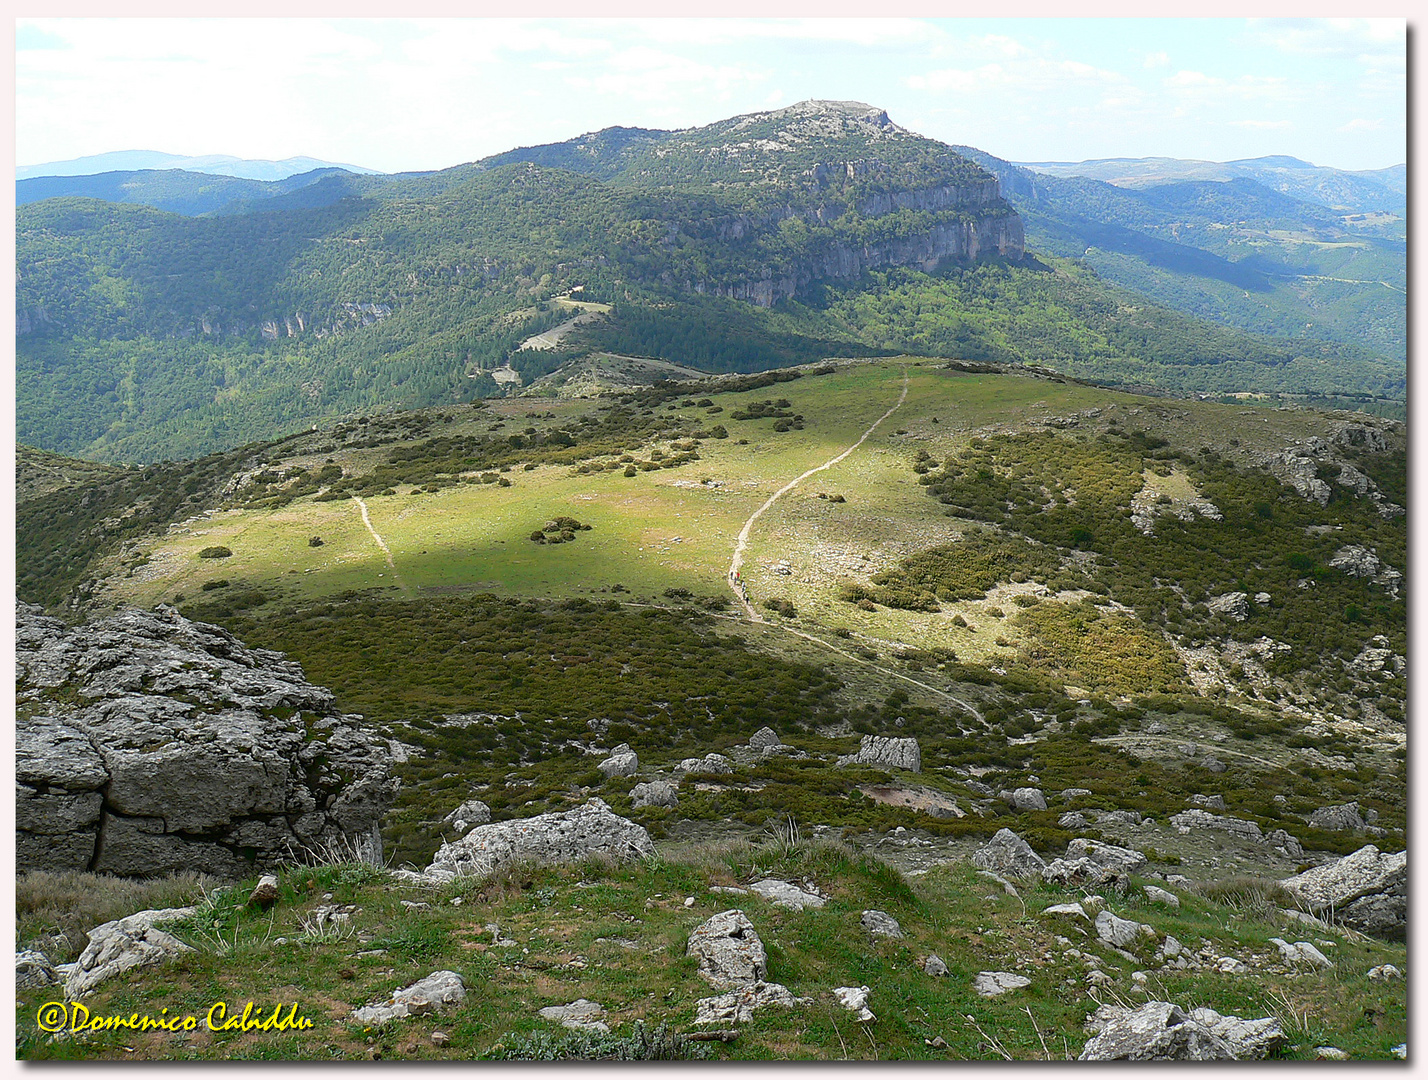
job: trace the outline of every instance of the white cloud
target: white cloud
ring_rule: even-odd
[[[1142,66],[1147,69],[1154,69],[1168,66],[1171,61],[1169,54],[1165,52],[1161,51],[1147,54],[1142,61]]]
[[[1264,130],[1289,129],[1294,126],[1290,120],[1248,120],[1239,120],[1229,121],[1230,126],[1249,129]]]
[[[1369,119],[1361,118],[1356,118],[1335,129],[1340,132],[1349,133],[1357,131],[1377,131],[1385,129],[1385,121],[1381,118]]]

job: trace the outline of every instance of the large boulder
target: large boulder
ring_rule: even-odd
[[[1015,811],[1019,812],[1032,811],[1043,811],[1047,809],[1047,804],[1043,793],[1040,789],[1032,787],[1024,787],[1011,790],[1005,790],[998,793],[998,797],[1002,799]]]
[[[729,989],[761,982],[767,974],[767,955],[759,935],[742,910],[733,909],[716,914],[692,931],[688,939],[686,953],[698,958],[698,974],[718,989]]]
[[[1246,1021],[1234,1016],[1223,1016],[1209,1008],[1197,1008],[1188,1013],[1170,1002],[1151,1001],[1135,1009],[1105,1004],[1087,1019],[1087,1030],[1095,1033],[1078,1058],[1083,1061],[1106,1061],[1113,1060],[1146,1061],[1178,1060],[1195,1061],[1263,1059],[1284,1043],[1284,1034],[1277,1021],[1270,1017]]]
[[[1217,614],[1236,622],[1244,622],[1249,616],[1248,597],[1246,593],[1237,591],[1220,595],[1212,598],[1205,603],[1211,614]]]
[[[636,784],[631,791],[631,803],[634,808],[653,807],[671,808],[678,805],[677,787],[669,781],[658,781]]]
[[[752,1020],[754,1011],[773,1006],[790,1009],[797,1004],[809,1004],[811,999],[796,998],[784,985],[759,981],[735,988],[721,995],[697,1000],[694,1024],[699,1025],[718,1023],[746,1023]]]
[[[621,744],[613,749],[608,757],[597,764],[597,769],[607,778],[630,776],[637,774],[639,764],[637,754],[626,744]]]
[[[1069,842],[1064,858],[1069,861],[1085,858],[1099,865],[1127,874],[1136,873],[1148,863],[1147,857],[1139,851],[1084,838],[1076,838]]]
[[[822,908],[827,900],[819,894],[807,891],[784,880],[766,878],[750,885],[748,890],[765,898],[775,905],[793,910],[800,911],[807,907]]]
[[[1397,940],[1406,937],[1407,899],[1406,895],[1407,851],[1386,855],[1373,845],[1367,845],[1347,856],[1284,880],[1280,883],[1312,913],[1329,917],[1372,935]]]
[[[1307,822],[1311,827],[1330,831],[1351,831],[1365,828],[1366,823],[1361,814],[1357,801],[1345,804],[1322,807],[1311,814]]]
[[[466,990],[461,975],[448,969],[435,972],[413,984],[395,991],[389,999],[353,1010],[351,1017],[355,1022],[370,1025],[383,1024],[395,1019],[424,1015],[464,1004],[466,1000]]]
[[[1025,877],[1038,875],[1045,869],[1046,863],[1025,841],[1010,829],[1004,828],[996,833],[988,843],[973,853],[972,862],[975,867],[1008,876]]]
[[[77,1000],[89,994],[102,982],[135,969],[161,965],[193,950],[172,935],[157,928],[160,924],[178,921],[193,916],[195,907],[147,910],[100,925],[88,933],[88,944],[66,976],[64,991],[66,999]]]
[[[380,821],[394,794],[390,744],[363,727],[360,717],[338,714],[330,692],[307,682],[299,665],[270,650],[249,649],[224,629],[186,619],[172,608],[131,609],[73,628],[22,602],[17,606],[16,837],[18,870],[85,870],[143,878],[192,869],[234,879],[274,867],[306,851],[335,852],[381,863]]]
[[[852,763],[891,769],[901,769],[913,772],[921,772],[920,749],[916,739],[867,735],[862,738],[859,749]]]
[[[1189,809],[1170,816],[1168,822],[1184,835],[1194,829],[1214,829],[1231,833],[1249,840],[1258,841],[1263,839],[1262,831],[1255,822],[1222,815],[1216,815],[1200,809]]]
[[[596,853],[616,858],[645,857],[655,852],[646,829],[613,813],[602,799],[592,797],[584,805],[571,810],[479,826],[457,840],[442,844],[421,876],[430,881],[447,881],[461,875],[483,875],[510,861],[525,859],[547,863],[573,861]]]
[[[480,800],[472,798],[463,803],[443,818],[443,823],[449,824],[459,833],[463,833],[473,826],[489,823],[491,819],[491,812],[488,805]]]

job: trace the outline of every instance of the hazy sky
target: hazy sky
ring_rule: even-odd
[[[810,98],[858,100],[884,107],[895,121],[924,135],[1024,161],[1158,155],[1219,160],[1281,153],[1344,169],[1378,168],[1406,161],[1406,30],[1404,20],[859,19],[518,20],[144,19],[18,19],[16,85],[16,164],[29,165],[127,148],[276,159],[303,154],[388,171],[440,168],[523,145],[557,141],[606,126],[686,127]]]

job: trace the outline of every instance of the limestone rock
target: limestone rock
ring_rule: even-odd
[[[933,977],[941,977],[948,975],[948,969],[944,961],[937,954],[929,954],[923,964],[923,969],[926,974]]]
[[[1402,978],[1402,973],[1396,966],[1389,964],[1375,966],[1367,972],[1367,977],[1374,981],[1388,981]]]
[[[1135,1009],[1103,1005],[1088,1021],[1088,1027],[1094,1027],[1098,1033],[1086,1043],[1078,1059],[1082,1061],[1128,1060],[1133,1061],[1184,1060],[1194,1061],[1235,1060],[1236,1055],[1230,1043],[1206,1026],[1193,1020],[1176,1005],[1166,1002],[1151,1001]]]
[[[1096,917],[1094,925],[1099,939],[1121,948],[1132,948],[1144,938],[1156,936],[1154,928],[1146,924],[1120,918],[1107,910],[1102,910]]]
[[[1334,441],[1346,447],[1365,449],[1371,451],[1380,452],[1388,450],[1388,444],[1382,432],[1374,428],[1360,425],[1347,425],[1336,434]]]
[[[868,1007],[868,1001],[870,994],[870,988],[865,985],[858,987],[838,987],[831,990],[834,996],[844,1008],[856,1014],[855,1019],[859,1022],[868,1023],[875,1022],[876,1018]]]
[[[1145,885],[1144,892],[1148,900],[1153,903],[1163,904],[1174,909],[1178,909],[1180,905],[1179,898],[1173,893],[1152,885]]]
[[[782,745],[781,741],[778,735],[772,728],[765,726],[751,736],[748,741],[748,745],[753,749],[761,750]]]
[[[726,756],[715,753],[711,753],[702,758],[692,758],[684,759],[675,767],[675,771],[681,773],[699,773],[727,775],[734,772],[733,762]]]
[[[1060,791],[1060,798],[1067,801],[1077,798],[1085,797],[1093,793],[1088,789],[1080,788],[1067,788]]]
[[[272,905],[279,897],[278,878],[274,875],[262,875],[248,898],[248,903],[266,908]]]
[[[902,769],[914,772],[921,772],[920,749],[916,739],[867,735],[862,738],[855,760],[857,764],[876,766],[891,769]]]
[[[973,987],[978,996],[989,998],[998,996],[1030,985],[1030,978],[1013,973],[1003,972],[982,971],[975,977]]]
[[[666,781],[653,781],[635,785],[631,792],[632,807],[674,807],[678,805],[677,787]]]
[[[1232,592],[1212,598],[1206,602],[1207,606],[1211,613],[1220,615],[1233,621],[1242,622],[1248,617],[1248,595],[1243,592]]]
[[[646,829],[612,812],[604,801],[592,796],[585,804],[572,810],[478,826],[458,840],[442,844],[422,876],[431,881],[448,881],[459,875],[482,875],[509,861],[525,858],[543,862],[567,862],[598,853],[618,859],[650,856],[655,850]]]
[[[1041,878],[1048,883],[1064,887],[1076,886],[1095,889],[1110,888],[1122,895],[1129,885],[1129,876],[1114,865],[1103,865],[1083,856],[1075,859],[1055,859],[1041,871]]]
[[[1046,863],[1024,840],[1010,829],[1003,828],[994,835],[989,842],[974,853],[971,861],[975,867],[988,870],[1012,877],[1025,877],[1038,875],[1045,869]]]
[[[775,879],[764,879],[749,886],[749,891],[762,896],[777,906],[799,911],[807,907],[820,908],[825,905],[826,899],[818,894],[804,890],[786,881]]]
[[[792,1008],[796,1005],[811,1003],[809,998],[796,998],[784,985],[759,981],[744,986],[740,986],[721,995],[697,1000],[694,1023],[698,1025],[718,1023],[748,1023],[753,1017],[753,1013],[760,1009],[770,1007]]]
[[[477,825],[486,824],[491,821],[491,812],[487,804],[478,799],[473,798],[464,802],[443,819],[443,823],[449,824],[459,833],[464,833],[470,828]]]
[[[861,925],[872,935],[894,938],[902,938],[904,934],[899,924],[894,918],[879,910],[872,909],[863,911],[860,920]]]
[[[1323,807],[1313,812],[1308,819],[1308,823],[1311,827],[1331,831],[1350,831],[1364,828],[1367,824],[1361,815],[1357,801],[1345,804]]]
[[[1251,821],[1220,815],[1215,815],[1199,809],[1191,809],[1170,816],[1169,823],[1183,833],[1187,833],[1194,829],[1207,828],[1225,831],[1252,840],[1258,841],[1264,838],[1258,825]]]
[[[1138,826],[1145,820],[1139,812],[1131,810],[1113,810],[1111,811],[1095,811],[1095,820],[1098,825],[1129,825]]]
[[[607,1011],[599,1003],[580,998],[564,1006],[553,1006],[541,1008],[538,1013],[542,1018],[558,1022],[564,1027],[573,1030],[584,1030],[608,1033],[609,1028],[603,1021]]]
[[[1329,1046],[1319,1046],[1315,1048],[1315,1060],[1341,1061],[1345,1061],[1349,1060],[1349,1054],[1340,1048]]]
[[[1100,865],[1128,874],[1136,873],[1148,863],[1147,857],[1139,851],[1085,838],[1076,838],[1069,842],[1064,858],[1071,861],[1081,858],[1086,858]]]
[[[1407,851],[1386,855],[1373,845],[1367,845],[1348,856],[1284,880],[1281,884],[1314,914],[1331,913],[1349,925],[1376,936],[1399,939],[1405,936],[1407,912],[1406,881]]]
[[[1332,968],[1333,964],[1316,946],[1309,942],[1288,943],[1283,939],[1275,937],[1269,940],[1278,947],[1282,959],[1289,963],[1296,965],[1304,964],[1321,968]]]
[[[248,648],[224,629],[186,619],[172,608],[130,609],[72,628],[24,603],[17,604],[16,836],[18,869],[79,870],[143,877],[191,869],[233,879],[278,866],[296,852],[334,848],[381,863],[380,819],[394,796],[389,743],[362,728],[359,717],[338,715],[330,692],[305,681],[301,667],[272,651]]]
[[[458,973],[447,970],[439,970],[409,986],[395,991],[386,1002],[372,1004],[353,1010],[351,1015],[354,1022],[371,1025],[380,1025],[395,1019],[429,1014],[441,1009],[457,1006],[465,1003],[466,993],[462,978]]]
[[[15,987],[17,991],[37,989],[57,983],[59,978],[54,967],[43,953],[32,950],[26,950],[15,953]]]
[[[637,774],[639,764],[637,754],[629,748],[628,744],[622,744],[612,750],[609,757],[597,764],[597,768],[606,778],[630,776]]]
[[[1060,815],[1058,819],[1058,826],[1064,829],[1073,830],[1084,829],[1089,823],[1085,815],[1078,811],[1070,811]]]
[[[1264,839],[1267,843],[1278,849],[1288,858],[1298,860],[1304,857],[1304,849],[1297,839],[1283,829],[1279,829],[1267,835]]]
[[[178,939],[157,928],[159,924],[181,920],[194,914],[194,907],[146,910],[99,926],[88,932],[88,943],[65,979],[65,997],[70,1000],[79,1000],[105,980],[135,969],[160,965],[193,950]]]
[[[714,915],[690,934],[685,952],[698,958],[700,975],[717,988],[726,989],[762,981],[767,972],[767,956],[762,942],[751,922],[741,910],[733,909]]]
[[[1043,914],[1050,915],[1062,915],[1089,921],[1089,917],[1080,903],[1051,904],[1043,910]]]
[[[1044,795],[1041,790],[1033,787],[1022,787],[1014,790],[998,792],[999,796],[1016,812],[1033,811],[1043,811],[1047,809],[1047,805]]]

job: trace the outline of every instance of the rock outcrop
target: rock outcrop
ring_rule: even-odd
[[[613,813],[604,801],[593,796],[583,805],[572,810],[478,826],[459,839],[441,845],[428,868],[416,877],[430,881],[448,881],[460,875],[484,875],[504,864],[521,858],[542,862],[566,862],[599,853],[616,859],[650,856],[655,849],[645,828]]]
[[[471,799],[463,803],[443,818],[443,823],[449,824],[459,833],[463,833],[473,826],[489,823],[491,819],[491,811],[485,803],[477,799]]]
[[[866,765],[889,769],[901,769],[914,772],[921,772],[920,749],[916,739],[867,735],[862,738],[858,752],[854,755],[843,756],[838,759],[838,765],[849,764]]]
[[[147,910],[100,925],[88,933],[88,944],[66,976],[64,990],[67,1000],[77,1000],[87,995],[102,982],[137,968],[158,966],[193,950],[172,935],[158,928],[159,924],[173,922],[193,916],[196,908]]]
[[[448,969],[435,972],[413,984],[395,991],[387,1001],[373,1004],[356,1009],[351,1014],[353,1020],[358,1023],[373,1025],[383,1024],[395,1019],[424,1015],[438,1010],[465,1004],[466,990],[461,975]]]
[[[381,861],[380,819],[393,798],[389,744],[366,729],[358,716],[337,714],[330,691],[306,682],[300,667],[277,652],[248,648],[220,627],[188,620],[171,607],[125,611],[73,628],[22,602],[17,605],[16,673],[17,867],[21,870],[85,870],[141,877],[191,869],[234,879],[314,851],[337,849],[377,863]]]
[[[1373,845],[1366,845],[1348,856],[1284,880],[1281,884],[1314,914],[1327,916],[1371,935],[1396,940],[1406,937],[1407,897],[1407,851],[1386,855]]]
[[[1083,1061],[1252,1060],[1264,1058],[1284,1043],[1284,1034],[1277,1021],[1270,1017],[1247,1021],[1234,1016],[1223,1016],[1209,1008],[1197,1008],[1188,1013],[1170,1002],[1151,1001],[1135,1009],[1105,1004],[1087,1019],[1087,1029],[1095,1033],[1078,1058]]]
[[[634,785],[630,793],[632,806],[636,808],[649,807],[662,807],[671,808],[678,805],[677,786],[666,781],[653,781]]]
[[[1025,841],[1010,829],[1004,828],[996,833],[988,843],[974,852],[971,861],[975,867],[1013,877],[1025,877],[1039,875],[1046,867],[1045,861],[1031,849]]]
[[[767,973],[767,955],[759,935],[742,910],[732,909],[713,915],[690,934],[685,952],[698,958],[698,973],[717,989],[730,989],[762,981]]]

